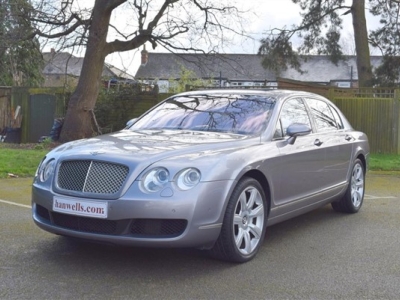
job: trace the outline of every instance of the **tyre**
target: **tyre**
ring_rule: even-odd
[[[219,259],[235,262],[245,262],[251,260],[257,253],[264,239],[268,208],[264,192],[258,181],[252,178],[246,177],[239,181],[230,198],[227,206],[220,235],[211,251],[211,255]]]
[[[364,197],[365,187],[365,171],[363,163],[358,159],[356,159],[353,165],[351,176],[349,182],[348,187],[344,195],[339,201],[333,202],[331,204],[334,210],[339,212],[350,213],[355,213],[359,211],[362,205]]]

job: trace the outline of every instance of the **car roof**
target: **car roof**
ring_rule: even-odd
[[[311,96],[315,98],[318,98],[330,101],[324,97],[320,95],[308,92],[303,91],[299,91],[279,89],[237,89],[233,88],[231,89],[209,89],[192,91],[181,93],[174,96],[207,95],[228,94],[238,94],[257,95],[261,95],[273,97],[277,99],[285,98],[289,96]]]

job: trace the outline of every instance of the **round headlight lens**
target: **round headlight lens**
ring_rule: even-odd
[[[142,180],[142,185],[144,189],[148,192],[156,192],[160,190],[168,183],[169,179],[169,173],[167,169],[160,167],[151,170],[145,174]]]
[[[49,161],[42,166],[40,174],[40,180],[43,182],[47,181],[50,178],[54,171],[55,165],[55,160],[53,159]]]
[[[188,190],[194,187],[199,183],[201,178],[201,174],[199,170],[195,168],[189,168],[183,170],[177,174],[176,180],[176,184],[180,190]]]

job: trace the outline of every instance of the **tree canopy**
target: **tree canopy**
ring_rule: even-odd
[[[43,82],[42,72],[43,60],[38,41],[35,37],[25,38],[31,35],[33,29],[29,18],[25,18],[32,13],[32,8],[27,0],[0,0],[0,85],[7,86],[37,86]]]
[[[343,29],[343,17],[349,14],[352,16],[359,83],[361,87],[370,86],[375,84],[397,79],[400,68],[396,70],[392,65],[394,61],[398,61],[397,57],[399,46],[399,1],[387,0],[368,0],[368,7],[365,7],[365,0],[291,0],[300,6],[302,19],[301,23],[292,27],[276,28],[267,31],[265,36],[261,41],[258,53],[263,56],[263,65],[274,70],[278,73],[289,66],[301,71],[301,55],[308,54],[317,54],[328,55],[335,64],[344,57],[343,51],[340,40]],[[369,45],[379,48],[385,58],[383,66],[376,71],[377,78],[381,78],[380,82],[374,79],[371,67]],[[381,27],[368,33],[365,12],[367,8],[374,15],[380,17]],[[295,49],[292,44],[295,37],[300,40],[300,45]],[[388,69],[388,65],[393,67]],[[400,60],[397,65],[400,65]]]
[[[88,137],[96,133],[97,127],[93,111],[100,88],[102,70],[106,56],[112,53],[136,49],[149,42],[153,48],[160,46],[171,52],[180,51],[195,51],[204,53],[220,51],[229,38],[229,32],[236,34],[244,34],[240,25],[242,20],[238,9],[230,4],[230,0],[223,0],[216,2],[205,0],[95,0],[92,4],[85,1],[86,7],[81,7],[83,1],[65,0],[36,0],[34,17],[30,19],[35,28],[31,35],[49,39],[56,39],[59,47],[77,47],[82,46],[86,49],[81,73],[76,90],[71,96],[60,139],[65,141]],[[115,21],[117,15],[126,17],[126,25]]]
[[[375,83],[383,86],[392,86],[397,84],[400,80],[400,22],[399,18],[400,6],[400,1],[370,0],[371,4],[371,8],[370,10],[373,15],[379,17],[381,26],[376,29],[371,31],[369,36],[371,44],[375,47],[379,49],[384,59],[382,65],[378,67],[375,73],[376,76]]]

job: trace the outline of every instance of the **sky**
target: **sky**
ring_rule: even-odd
[[[224,51],[227,53],[232,53],[253,54],[257,53],[258,48],[260,44],[259,41],[262,37],[264,31],[275,27],[280,28],[286,26],[290,27],[293,24],[297,24],[301,21],[299,4],[295,4],[290,0],[231,0],[232,4],[238,7],[240,10],[247,11],[245,15],[248,22],[247,27],[247,31],[251,37],[247,39],[240,38],[236,38],[233,44]],[[135,75],[140,64],[141,57],[140,52],[142,48],[122,53],[115,53],[110,55],[106,58],[106,62],[126,71],[131,75]],[[344,26],[342,35],[350,44],[353,34],[351,16],[349,13],[344,19]],[[123,14],[119,13],[112,16],[112,22],[120,26],[124,27],[124,21]],[[168,52],[159,46],[153,51],[150,45],[146,45],[147,50],[151,51]],[[376,24],[376,20],[372,20],[371,17],[369,17],[368,24]],[[85,0],[86,4],[90,5],[90,1]],[[352,1],[346,0],[350,6]]]
[[[226,49],[226,53],[231,53],[256,54],[259,46],[259,41],[262,36],[262,32],[273,27],[280,27],[301,21],[299,14],[299,9],[298,5],[293,4],[291,0],[237,0],[233,4],[243,11],[246,11],[246,18],[251,20],[248,25],[247,30],[252,39],[237,38],[232,46]],[[130,51],[126,53],[117,53],[110,55],[106,58],[106,62],[125,70],[134,76],[140,64],[141,57],[140,52],[143,48]],[[154,51],[148,43],[145,48],[150,51],[167,52],[167,51],[158,46]]]

